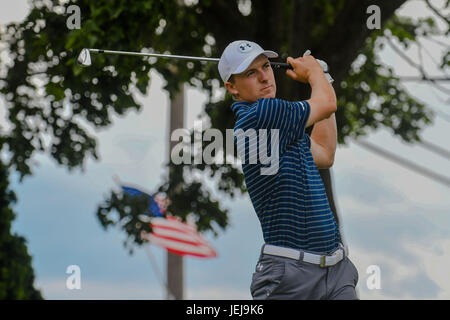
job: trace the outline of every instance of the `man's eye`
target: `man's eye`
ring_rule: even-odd
[[[247,76],[250,76],[254,74],[254,71],[249,71],[247,74]]]
[[[264,69],[265,67],[266,69],[271,65],[268,63],[264,65]]]

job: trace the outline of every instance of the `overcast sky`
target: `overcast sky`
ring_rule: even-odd
[[[78,170],[70,173],[45,155],[39,155],[34,158],[39,164],[34,170],[34,175],[19,183],[16,174],[11,175],[11,187],[19,198],[13,210],[18,214],[13,226],[14,231],[26,238],[36,276],[36,285],[47,299],[162,299],[166,297],[157,272],[165,274],[165,251],[157,247],[147,246],[157,265],[158,271],[153,268],[146,249],[138,249],[131,257],[123,247],[124,234],[115,229],[104,231],[95,217],[95,210],[111,188],[117,188],[112,178],[115,173],[124,181],[154,189],[162,182],[167,151],[169,102],[167,93],[162,90],[163,80],[153,71],[149,96],[138,96],[143,105],[141,113],[131,112],[121,118],[115,117],[112,127],[94,133],[97,138],[100,162],[89,161],[84,174]],[[350,257],[359,271],[358,290],[362,299],[450,299],[450,205],[449,188],[368,151],[352,142],[345,146],[338,147],[333,168],[334,184],[344,237],[350,249]],[[263,240],[259,224],[247,194],[237,199],[221,198],[222,206],[230,210],[230,227],[216,238],[205,234],[219,253],[216,259],[185,258],[185,295],[187,299],[251,299],[249,286]],[[370,134],[365,140],[371,142],[450,178],[450,162],[418,146],[407,146],[387,130],[381,129]],[[435,110],[450,114],[448,107],[442,100],[444,96],[427,84],[405,83],[408,90]],[[450,151],[448,118],[438,116],[434,120],[434,124],[423,131],[422,137]],[[207,98],[197,90],[189,88],[186,93],[185,127],[192,128]],[[0,23],[23,20],[27,11],[27,2],[23,0],[1,2]],[[414,70],[392,51],[386,48],[381,55],[382,60],[393,67],[398,75],[415,75]],[[81,290],[66,289],[67,267],[74,264],[81,267]],[[365,272],[370,265],[379,266],[381,273],[381,289],[369,290],[366,284],[369,275]],[[409,1],[400,11],[404,15],[416,17],[428,13],[421,1]],[[6,128],[4,101],[0,99],[0,126]],[[440,48],[427,42],[427,49],[438,57]],[[432,59],[425,57],[427,70],[432,70]],[[414,59],[418,55],[412,50],[407,53]]]

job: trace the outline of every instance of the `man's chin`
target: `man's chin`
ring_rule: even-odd
[[[275,92],[271,92],[264,94],[256,96],[254,96],[253,98],[241,99],[243,98],[237,100],[241,101],[254,102],[255,102],[260,99],[267,98],[275,98]]]
[[[272,92],[268,93],[260,97],[261,98],[275,98],[275,92]]]

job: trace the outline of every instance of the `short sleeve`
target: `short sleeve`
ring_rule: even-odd
[[[297,140],[302,139],[305,132],[307,122],[310,112],[310,106],[307,101],[293,102],[272,98],[267,98],[263,99],[259,99],[257,103],[256,109],[257,125],[258,129],[279,129],[279,135],[281,151],[283,152],[288,144],[290,144]]]

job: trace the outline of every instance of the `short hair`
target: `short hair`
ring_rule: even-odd
[[[234,83],[233,84],[235,83],[234,74],[233,74],[229,77],[228,82]],[[231,94],[234,101],[238,101],[236,96],[230,93]]]

